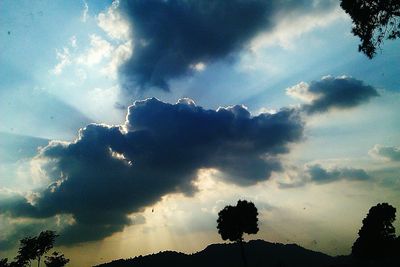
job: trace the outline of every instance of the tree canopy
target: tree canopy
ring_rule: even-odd
[[[395,218],[396,209],[387,203],[383,203],[372,207],[362,222],[363,224],[358,233],[359,236],[353,245],[352,250],[353,255],[359,258],[368,259],[379,259],[390,255],[395,247],[396,239],[395,228],[393,225]]]
[[[376,53],[377,48],[380,48],[384,40],[393,40],[400,37],[400,0],[341,0],[341,6],[345,12],[349,14],[353,22],[352,33],[360,38],[361,42],[359,46],[359,51],[362,52],[370,58],[373,58]]]
[[[228,205],[218,213],[217,227],[218,231],[224,241],[225,240],[235,241],[240,244],[241,253],[243,261],[245,267],[247,266],[247,262],[244,250],[243,241],[243,233],[251,234],[255,234],[259,231],[258,224],[258,213],[257,209],[253,203],[245,200],[239,200],[236,206],[232,206]]]
[[[17,263],[22,266],[25,266],[26,264],[30,264],[32,260],[35,260],[37,253],[37,237],[30,237],[30,236],[24,238],[20,240],[20,245],[19,247],[17,256],[15,257],[16,263]]]
[[[40,267],[41,259],[44,255],[54,247],[55,239],[58,236],[55,231],[46,230],[41,232],[38,236],[31,237],[31,236],[26,237],[20,240],[20,244],[17,255],[15,258],[15,261],[8,263],[8,259],[0,259],[0,267],[18,267],[31,266],[33,260],[37,260],[37,266]],[[63,254],[57,252],[53,252],[52,256],[46,258],[45,262],[46,266],[55,267],[61,267],[66,265],[69,261],[69,259],[66,259]]]
[[[53,252],[51,256],[46,256],[45,263],[47,267],[62,267],[66,265],[69,261],[69,259],[66,259],[64,255],[61,253],[57,252]]]
[[[229,205],[219,212],[217,221],[218,225],[218,231],[221,236],[223,240],[238,241],[242,240],[244,233],[251,234],[256,234],[258,231],[258,214],[257,209],[253,203],[245,200],[239,200],[236,206],[231,206]]]
[[[41,257],[51,249],[53,248],[55,242],[55,238],[57,237],[56,233],[53,231],[48,230],[46,231],[42,231],[37,238],[36,247],[36,258],[38,261],[38,267],[40,266]]]

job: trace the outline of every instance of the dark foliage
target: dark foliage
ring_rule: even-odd
[[[36,259],[37,261],[37,266],[40,267],[41,257],[54,247],[55,239],[58,236],[55,231],[46,230],[41,232],[38,236],[32,237],[26,237],[20,240],[20,244],[17,255],[14,262],[8,263],[8,259],[0,259],[0,267],[17,267],[32,266],[32,261]],[[46,266],[55,267],[62,267],[70,261],[65,258],[63,254],[59,254],[58,252],[54,252],[51,257],[47,257],[45,262]]]
[[[259,230],[257,225],[258,221],[257,215],[258,215],[257,209],[253,203],[245,200],[239,200],[236,206],[227,206],[222,210],[218,214],[219,217],[217,221],[218,225],[218,231],[221,236],[223,240],[237,241],[241,241],[243,238],[243,233],[252,234],[256,234]]]
[[[373,58],[376,53],[376,49],[379,48],[385,39],[393,40],[400,37],[400,0],[341,0],[341,6],[344,11],[350,15],[353,21],[352,33],[360,38],[361,42],[359,46],[359,51],[362,52],[370,58]]]
[[[0,267],[8,267],[9,266],[8,263],[8,259],[6,258],[2,259],[0,259]]]
[[[31,261],[35,259],[36,258],[37,238],[38,237],[26,237],[20,240],[20,245],[19,247],[17,256],[15,258],[15,262],[19,264],[20,266],[24,266],[31,263]]]
[[[247,266],[247,261],[244,250],[243,242],[243,233],[252,234],[256,234],[258,231],[258,220],[257,216],[258,214],[257,209],[253,203],[245,200],[239,200],[236,206],[227,206],[222,210],[218,214],[219,217],[217,221],[218,225],[217,226],[219,232],[223,240],[237,241],[240,246],[243,262],[245,267]]]
[[[396,209],[392,206],[386,203],[382,203],[372,207],[369,211],[365,219],[363,219],[363,224],[358,233],[359,236],[353,245],[352,250],[352,254],[356,257],[362,259],[368,259],[372,260],[383,259],[391,256],[394,252],[396,239],[395,229],[392,223],[395,221],[395,217]]]
[[[46,266],[49,267],[62,267],[66,265],[69,261],[69,259],[65,258],[64,254],[57,252],[53,252],[51,256],[46,256],[45,263]]]
[[[55,239],[57,236],[55,232],[53,231],[48,230],[46,231],[42,231],[37,238],[36,249],[36,258],[38,261],[38,266],[40,266],[41,257],[51,249],[52,249],[54,245]]]
[[[25,266],[15,261],[8,263],[8,258],[3,258],[5,259],[0,259],[0,267],[20,267]]]

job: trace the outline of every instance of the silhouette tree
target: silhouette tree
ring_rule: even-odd
[[[19,247],[17,256],[15,258],[16,263],[21,266],[26,266],[28,263],[30,267],[31,266],[31,262],[36,258],[37,252],[37,237],[26,237],[20,240],[20,245]]]
[[[38,263],[37,266],[40,267],[41,257],[46,253],[53,248],[55,240],[57,236],[55,232],[47,230],[48,231],[42,231],[38,236],[34,237],[26,237],[20,240],[20,244],[17,255],[15,258],[15,266],[19,266],[19,267],[28,265],[28,263],[31,267],[32,261],[36,259]]]
[[[36,249],[36,258],[38,262],[38,267],[40,267],[40,265],[41,257],[51,249],[52,249],[54,245],[55,239],[57,236],[55,232],[56,231],[52,231],[48,230],[46,231],[42,231],[37,238]]]
[[[46,256],[45,263],[47,267],[62,267],[66,265],[69,261],[69,259],[65,258],[66,257],[62,254],[58,252],[53,252],[51,256]]]
[[[395,228],[392,224],[394,222],[395,218],[396,209],[387,203],[383,203],[372,207],[362,222],[363,224],[358,233],[359,236],[352,247],[352,255],[360,259],[375,260],[384,258],[388,256],[392,253],[395,246],[396,239]]]
[[[247,266],[247,261],[245,255],[243,243],[243,233],[252,234],[256,234],[258,231],[258,213],[257,209],[253,203],[245,200],[239,200],[236,206],[227,206],[218,213],[217,227],[218,231],[224,241],[228,239],[231,241],[237,242],[240,246],[242,258],[243,258],[244,266]]]
[[[393,40],[400,37],[400,0],[341,0],[341,6],[345,12],[349,14],[353,21],[352,33],[360,38],[361,42],[358,49],[371,59],[376,53],[376,49],[379,48],[385,39],[389,39]]]

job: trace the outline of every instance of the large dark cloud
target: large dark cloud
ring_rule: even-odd
[[[112,126],[91,124],[80,131],[78,139],[73,143],[53,142],[41,150],[39,157],[47,163],[43,167],[52,182],[31,205],[22,197],[0,203],[0,212],[16,217],[46,218],[59,214],[68,214],[73,216],[75,223],[67,226],[61,233],[60,242],[66,244],[101,239],[123,229],[123,227],[132,223],[126,216],[156,202],[164,195],[175,192],[191,194],[197,190],[193,184],[197,171],[202,168],[216,168],[225,173],[228,181],[242,185],[250,185],[269,178],[271,172],[282,170],[278,155],[288,152],[288,144],[301,140],[303,133],[303,124],[296,109],[283,109],[275,114],[261,114],[253,117],[243,106],[237,106],[215,110],[206,110],[195,105],[191,100],[183,99],[176,104],[166,104],[154,98],[137,102],[129,108],[126,124],[121,126]]]
[[[289,95],[311,102],[308,104],[303,105],[303,109],[309,114],[326,112],[332,109],[346,109],[355,107],[363,103],[368,102],[371,98],[379,96],[378,92],[373,86],[365,85],[363,81],[350,77],[345,76],[339,77],[326,76],[319,81],[313,81],[309,84],[303,82],[288,89],[287,92]]]
[[[245,47],[248,42],[260,32],[270,30],[274,25],[277,19],[296,10],[306,12],[330,8],[337,5],[336,1],[327,0],[323,1],[293,0],[284,1],[244,0],[190,1],[178,0],[160,1],[155,0],[143,1],[122,1],[120,7],[127,20],[132,24],[132,33],[134,45],[134,50],[132,56],[120,69],[120,76],[127,90],[137,86],[141,88],[154,87],[169,91],[168,80],[190,74],[194,71],[190,66],[201,62],[207,64],[217,60],[229,58]]]

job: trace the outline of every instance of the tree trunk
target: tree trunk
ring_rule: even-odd
[[[242,239],[239,239],[238,243],[239,243],[241,251],[241,255],[243,260],[244,267],[247,267],[247,260],[245,254],[244,248],[243,241]]]
[[[41,257],[38,257],[38,267],[40,267],[40,263]]]

